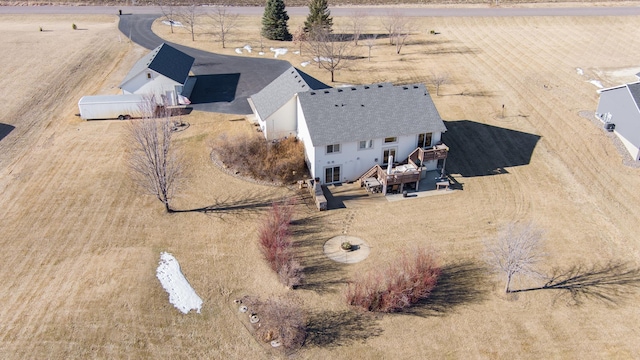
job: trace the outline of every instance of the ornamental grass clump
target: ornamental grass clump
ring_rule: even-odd
[[[345,295],[348,305],[359,307],[367,311],[388,313],[401,311],[422,300],[428,298],[437,283],[441,270],[431,252],[424,249],[420,249],[411,253],[403,253],[399,258],[392,261],[384,268],[362,274],[349,283],[345,291]]]

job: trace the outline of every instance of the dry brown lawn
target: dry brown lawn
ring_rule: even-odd
[[[247,294],[259,296],[295,296],[310,312],[311,333],[306,346],[294,357],[306,359],[513,358],[640,358],[636,283],[605,289],[612,302],[586,297],[578,304],[565,294],[550,289],[504,296],[502,280],[486,273],[482,263],[483,241],[508,222],[533,221],[545,231],[547,259],[541,269],[622,262],[637,269],[639,252],[637,217],[640,209],[640,170],[624,166],[620,155],[601,130],[577,113],[596,110],[596,87],[587,80],[600,80],[606,86],[632,80],[640,57],[638,17],[598,18],[535,17],[521,18],[420,18],[421,35],[412,36],[399,57],[382,39],[374,49],[371,63],[360,58],[336,76],[341,83],[396,82],[426,82],[432,72],[449,74],[452,83],[443,86],[434,101],[450,130],[445,139],[452,146],[448,169],[464,189],[451,194],[396,202],[349,200],[344,208],[318,214],[302,203],[297,209],[296,236],[300,255],[309,270],[307,287],[292,292],[283,288],[260,256],[255,233],[265,203],[297,193],[291,190],[248,183],[222,173],[209,160],[208,142],[222,133],[252,132],[252,127],[237,117],[195,112],[186,119],[192,126],[177,136],[177,143],[188,155],[192,174],[173,206],[184,209],[215,205],[223,211],[165,214],[160,202],[135,190],[127,176],[123,121],[84,122],[75,116],[77,99],[86,94],[113,93],[132,64],[147,51],[125,41],[118,33],[115,16],[85,16],[73,20],[84,31],[73,31],[67,16],[2,16],[0,46],[4,53],[0,76],[0,98],[6,99],[0,122],[16,127],[0,141],[0,255],[2,287],[0,294],[0,358],[273,358],[248,333],[229,304],[231,299]],[[345,307],[341,294],[345,281],[356,272],[373,269],[402,250],[418,245],[428,246],[437,251],[445,268],[442,283],[433,300],[408,314],[367,317]],[[204,301],[202,314],[183,315],[173,308],[154,274],[161,250],[173,253],[180,262],[184,273]],[[224,51],[200,29],[195,43],[185,31],[170,35],[167,28],[156,24],[154,30],[171,41],[230,54],[248,42],[257,50],[258,17],[244,19],[242,28]],[[368,260],[352,265],[332,263],[321,254],[323,242],[343,232],[365,239],[373,248]],[[329,75],[310,65],[304,70],[326,82]],[[542,284],[542,279],[516,281],[515,288]],[[298,66],[306,59],[291,52],[283,57]],[[372,19],[369,32],[381,32]],[[293,18],[293,27],[304,19]],[[500,117],[502,103],[507,116]],[[432,28],[441,34],[427,35]]]

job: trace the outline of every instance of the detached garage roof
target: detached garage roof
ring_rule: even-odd
[[[148,69],[154,70],[156,72],[181,84],[183,84],[187,78],[190,70],[195,60],[194,58],[164,43],[163,43],[138,61],[132,68],[120,85],[121,87],[134,77]]]
[[[250,97],[250,100],[261,118],[265,119],[282,107],[286,103],[297,93],[312,90],[330,88],[325,84],[292,66],[275,79],[261,91]]]
[[[446,128],[425,86],[421,84],[416,84],[401,86],[394,86],[389,82],[369,85],[364,85],[303,92],[298,94],[301,107],[304,114],[313,145],[317,146],[390,137],[432,132],[445,132]]]

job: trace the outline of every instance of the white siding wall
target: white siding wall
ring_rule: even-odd
[[[167,96],[167,93],[170,92],[170,98],[168,99],[169,105],[176,105],[177,103],[176,85],[181,86],[179,83],[155,72],[155,71],[149,69],[142,72],[127,82],[122,88],[124,94],[132,94],[153,95],[159,104],[164,96]],[[149,72],[151,74],[151,78],[146,77]]]
[[[278,139],[290,136],[296,136],[297,128],[297,120],[296,122],[297,114],[297,96],[294,96],[279,109],[266,119],[266,122],[259,125],[264,126],[263,130],[268,141],[271,140]]]
[[[629,141],[626,138],[616,131],[613,131],[617,134],[621,141],[628,151],[633,159],[636,161],[640,159],[640,149]]]
[[[321,177],[321,175],[316,172],[315,163],[315,157],[316,151],[312,145],[312,143],[309,132],[304,115],[304,114],[298,101],[296,101],[296,106],[298,129],[297,135],[299,139],[303,142],[305,151],[305,158],[310,172],[311,178]]]
[[[626,86],[604,91],[600,95],[597,112],[600,114],[612,113],[611,122],[616,125],[615,132],[634,159],[638,160],[639,154],[638,143],[634,144],[629,138],[637,138],[637,134],[632,133],[638,128],[636,124],[640,124],[640,112]]]
[[[353,142],[340,144],[340,152],[326,154],[326,146],[319,146],[314,148],[315,156],[315,161],[309,163],[313,165],[313,170],[310,169],[313,177],[319,177],[324,184],[324,180],[325,168],[330,167],[341,166],[341,180],[343,182],[356,180],[368,170],[376,164],[383,165],[383,150],[389,148],[396,148],[396,157],[394,162],[401,162],[406,160],[411,152],[416,149],[418,135],[409,135],[398,137],[398,142],[390,143],[384,143],[384,139],[374,139],[373,148],[363,149],[359,149],[359,142]],[[437,161],[431,161],[424,164],[428,170],[435,170],[437,167]],[[441,133],[433,133],[433,144],[441,140]],[[301,126],[304,121],[299,121]]]

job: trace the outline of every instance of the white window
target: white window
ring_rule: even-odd
[[[364,141],[360,141],[359,144],[359,149],[368,149],[373,148],[373,140],[366,140]]]
[[[332,153],[336,153],[340,152],[340,144],[333,144],[331,145],[327,145],[326,148],[326,153],[328,154]]]
[[[418,140],[417,147],[426,148],[431,146],[432,144],[432,133],[423,133],[418,135]]]
[[[383,149],[383,165],[387,165],[389,162],[389,157],[392,156],[395,162],[396,148],[386,148],[388,149]]]
[[[340,182],[340,173],[341,167],[339,166],[331,166],[333,167],[329,167],[325,168],[325,183],[333,183]]]
[[[397,142],[397,137],[387,137],[384,139],[384,143],[393,143]]]

